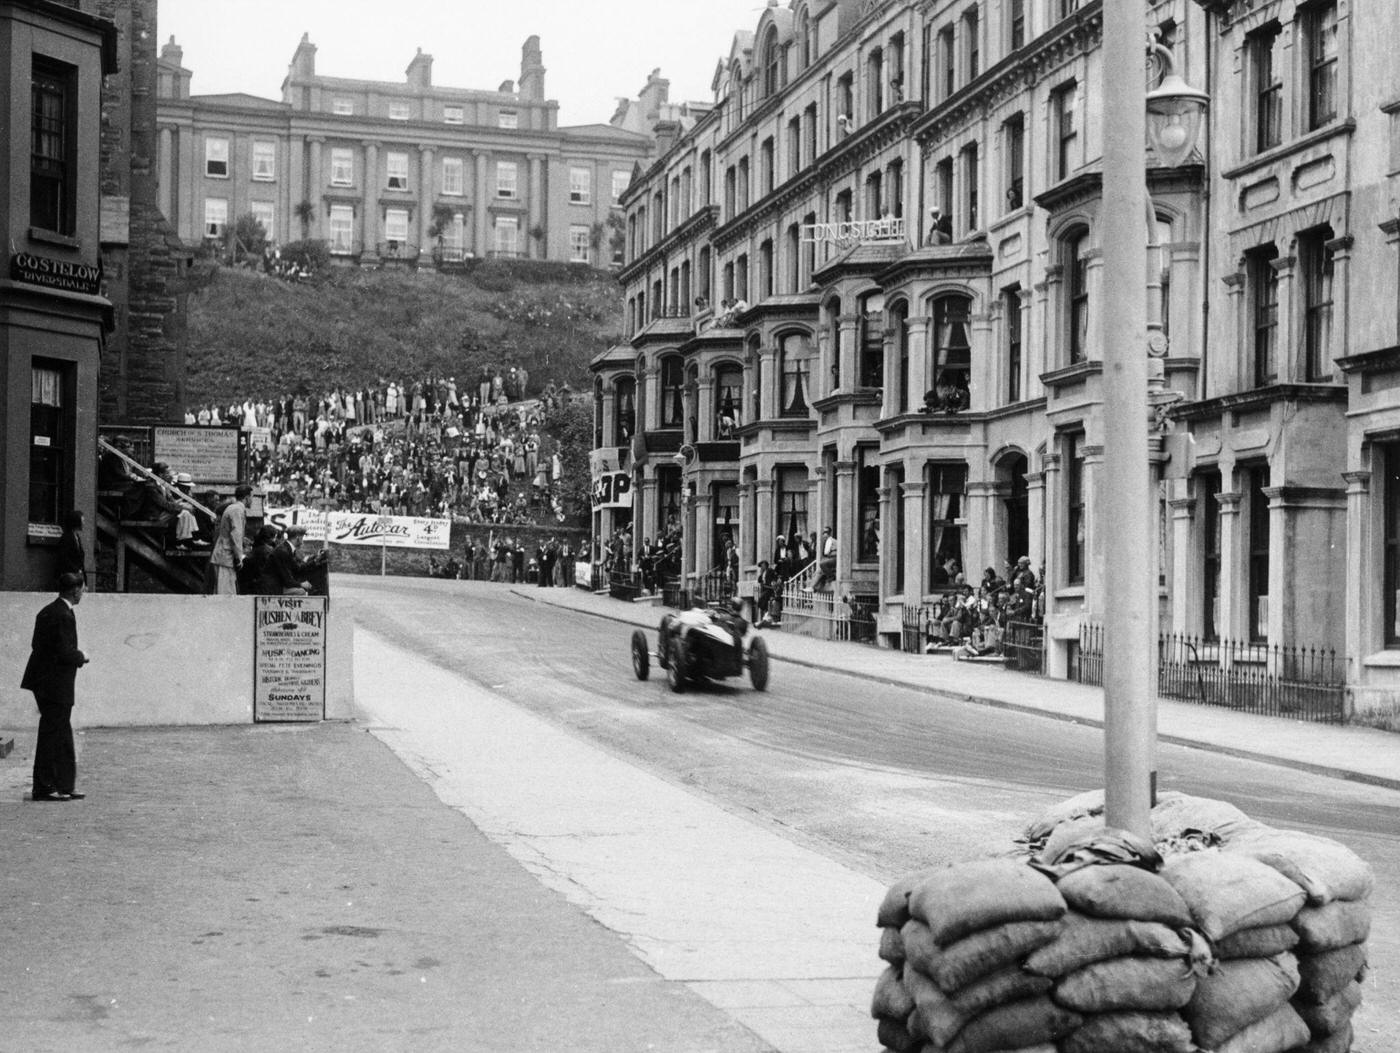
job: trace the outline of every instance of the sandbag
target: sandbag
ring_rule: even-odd
[[[948,995],[953,1004],[970,1018],[978,1015],[998,1006],[1034,997],[1048,992],[1054,983],[1049,978],[1030,975],[1014,964],[997,971]]]
[[[1371,867],[1349,848],[1331,839],[1297,831],[1283,831],[1262,826],[1231,840],[1225,847],[1226,851],[1247,855],[1271,866],[1305,890],[1309,903],[1316,906],[1339,900],[1362,900],[1369,897],[1374,887],[1374,874]]]
[[[904,944],[900,929],[892,926],[882,927],[878,956],[883,960],[894,965],[901,965],[905,958]]]
[[[1157,922],[1177,928],[1193,925],[1192,917],[1186,903],[1172,886],[1156,874],[1132,865],[1117,864],[1086,866],[1063,877],[1057,882],[1057,887],[1069,908],[1091,917]]]
[[[1137,1010],[1146,1011],[1177,1010],[1189,1003],[1198,979],[1187,962],[1181,960],[1141,957],[1122,957],[1094,963],[1074,971],[1059,979],[1051,995],[1060,1006],[1086,1013],[1096,1013]]]
[[[1081,842],[1107,831],[1102,815],[1091,816],[1085,815],[1066,821],[1055,828],[1046,839],[1036,859],[1058,859],[1070,845]]]
[[[1301,983],[1297,995],[1298,1000],[1312,1004],[1325,1003],[1362,976],[1366,963],[1366,949],[1364,944],[1354,944],[1350,946],[1313,954],[1299,955],[1298,962]]]
[[[877,1023],[877,1041],[886,1049],[899,1053],[917,1053],[923,1046],[922,1041],[912,1036],[901,1022],[888,1019],[880,1019]]]
[[[1289,924],[1261,926],[1241,930],[1219,941],[1215,946],[1216,958],[1221,961],[1246,958],[1266,958],[1295,949],[1299,940],[1298,932]]]
[[[1304,908],[1295,918],[1292,925],[1299,935],[1299,953],[1309,953],[1335,949],[1364,941],[1368,938],[1371,924],[1371,912],[1367,902],[1336,900],[1324,905]]]
[[[1060,1042],[1061,1053],[1197,1053],[1189,1028],[1179,1014],[1168,1012],[1125,1012],[1100,1014],[1087,1017],[1081,1026]]]
[[[1176,856],[1167,862],[1161,874],[1186,901],[1196,925],[1213,943],[1243,929],[1292,921],[1303,904],[1305,895],[1302,889],[1275,869],[1247,856],[1228,854],[1218,849]]]
[[[928,925],[937,944],[946,946],[966,935],[1009,922],[1056,920],[1064,914],[1066,907],[1063,899],[1050,879],[1020,861],[994,858],[945,869],[924,879],[909,896],[909,913]]]
[[[944,867],[932,867],[914,872],[899,879],[890,886],[882,900],[877,912],[877,926],[883,928],[900,928],[909,920],[908,901],[912,890],[929,877],[945,869]]]
[[[1153,842],[1172,841],[1192,830],[1216,835],[1226,842],[1251,831],[1265,827],[1235,806],[1227,802],[1178,793],[1172,794],[1162,793],[1149,814]]]
[[[980,931],[941,948],[934,942],[931,930],[920,921],[911,920],[901,931],[907,959],[946,992],[956,991],[979,978],[1008,965],[1021,962],[1028,954],[1056,939],[1061,927],[1060,921],[1036,922],[1014,922]]]
[[[877,981],[872,1000],[871,1015],[876,1018],[885,1018],[901,1021],[905,1020],[915,1008],[914,1001],[902,980],[902,970],[890,965],[882,973]]]
[[[1026,826],[1024,833],[1024,839],[1033,843],[1039,842],[1049,836],[1063,824],[1086,817],[1102,817],[1105,806],[1105,790],[1098,789],[1081,793],[1048,808]]]
[[[1267,1017],[1246,1027],[1215,1048],[1214,1053],[1289,1053],[1308,1042],[1309,1034],[1307,1026],[1291,1005],[1285,1003]]]
[[[1041,996],[998,1007],[969,1022],[946,1047],[946,1053],[993,1053],[1056,1040],[1073,1031],[1083,1022],[1079,1015],[1054,1004],[1049,997]]]
[[[1301,1047],[1301,1053],[1351,1053],[1354,1037],[1353,1026],[1349,1021],[1343,1029],[1328,1035],[1315,1038],[1305,1046]]]
[[[1320,1004],[1314,1005],[1299,1000],[1294,1002],[1294,1007],[1307,1024],[1315,1040],[1344,1030],[1350,1023],[1352,1017],[1362,1002],[1362,988],[1360,982],[1352,981],[1333,997]]]
[[[1244,1028],[1269,1016],[1295,993],[1300,983],[1296,961],[1291,954],[1282,954],[1274,958],[1247,959],[1222,963],[1209,975],[1200,978],[1192,998],[1182,1012],[1198,1044],[1205,1049],[1213,1049]]]
[[[1187,957],[1191,942],[1179,933],[1160,923],[1092,918],[1071,911],[1063,920],[1061,929],[1054,941],[1032,952],[1025,960],[1025,969],[1034,974],[1055,978],[1098,961],[1136,955],[1155,957]]]
[[[908,1029],[929,1039],[940,1047],[946,1046],[968,1021],[967,1015],[961,1012],[933,982],[913,966],[912,962],[906,961],[903,971],[903,984],[915,1001],[915,1008],[909,1018]]]

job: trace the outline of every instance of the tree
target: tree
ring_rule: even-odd
[[[263,224],[251,213],[246,213],[237,217],[228,234],[228,246],[234,263],[250,259],[261,260],[267,244],[267,235]]]
[[[446,232],[451,229],[455,222],[456,215],[452,207],[440,202],[433,205],[431,213],[431,221],[428,231],[429,237],[435,240],[437,251],[441,255]]]
[[[312,202],[304,199],[295,206],[294,213],[301,224],[303,241],[308,238],[310,225],[315,216],[315,208]]]
[[[576,397],[567,401],[551,414],[547,428],[557,443],[563,467],[559,493],[565,514],[571,520],[587,521],[591,509],[591,473],[589,460],[593,436],[593,407],[591,399]]]
[[[624,213],[619,209],[614,209],[608,214],[607,225],[611,232],[609,240],[609,247],[612,253],[611,263],[620,263],[624,257],[626,242],[626,223]]]

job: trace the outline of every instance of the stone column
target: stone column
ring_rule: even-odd
[[[703,378],[697,382],[696,415],[696,433],[693,441],[698,442],[714,441],[714,423],[715,411],[714,402],[715,394],[713,377],[707,383]]]
[[[489,172],[491,164],[491,153],[484,151],[474,151],[473,156],[475,171],[474,183],[475,189],[472,204],[472,250],[477,257],[487,257],[492,247],[490,221],[488,206],[491,199],[489,181]]]
[[[634,501],[634,514],[632,528],[633,550],[633,567],[638,567],[639,551],[644,538],[649,537],[655,538],[659,532],[659,513],[658,482],[653,470],[643,469],[643,476],[639,492],[634,495],[640,498],[640,502]]]
[[[881,611],[887,598],[895,593],[895,545],[898,534],[895,519],[894,488],[888,484],[877,487],[879,534],[878,584],[877,591],[881,599]]]
[[[967,521],[968,543],[964,550],[964,572],[969,583],[974,585],[980,580],[982,569],[991,564],[1001,574],[1004,559],[995,555],[1001,548],[996,542],[996,503],[1003,489],[994,481],[969,481],[966,488],[966,500],[965,517]]]
[[[839,390],[854,390],[858,385],[858,351],[857,344],[860,316],[856,314],[843,314],[838,318],[839,334],[839,345],[834,351],[839,370]],[[831,385],[826,388],[828,393],[838,389],[838,385]]]
[[[1334,296],[1331,357],[1344,357],[1351,354],[1353,326],[1336,324],[1336,319],[1345,319],[1350,316],[1351,302],[1350,264],[1352,259],[1353,237],[1348,234],[1328,241],[1324,247],[1332,253],[1334,275],[1332,287]],[[1327,363],[1329,370],[1335,368]]]
[[[753,538],[752,562],[757,563],[761,558],[773,563],[773,539],[777,537],[777,526],[773,521],[773,479],[757,479],[753,485],[753,514],[744,521],[753,523],[753,530],[748,532]]]
[[[906,606],[919,604],[927,590],[928,570],[924,552],[927,543],[925,535],[926,525],[927,483],[922,481],[900,483],[904,497],[905,531],[904,562],[905,566],[904,599]]]
[[[685,515],[683,541],[682,578],[683,582],[693,582],[704,569],[700,553],[709,551],[701,546],[703,527],[712,517],[708,512],[708,499],[687,489],[683,493],[683,500]]]
[[[528,243],[536,243],[531,254],[536,258],[544,259],[549,257],[548,242],[553,233],[547,230],[547,216],[546,203],[543,198],[543,158],[538,155],[530,155],[528,159],[529,171],[529,192],[527,229],[525,235]],[[546,237],[538,241],[528,232],[538,225],[546,228]]]
[[[924,403],[924,396],[931,386],[929,382],[929,365],[927,358],[929,345],[928,336],[932,320],[930,315],[910,316],[906,322],[909,356],[909,394],[907,400],[908,411],[912,413],[920,411]]]
[[[696,495],[697,518],[696,541],[697,571],[703,573],[716,564],[714,555],[718,538],[716,523],[716,504],[714,490],[708,486],[705,491]],[[731,524],[732,530],[737,531],[736,545],[741,545],[743,540],[742,522],[743,518],[741,513],[739,524]]]
[[[324,237],[323,231],[324,209],[322,200],[323,190],[327,181],[323,166],[323,138],[318,136],[308,137],[309,151],[309,158],[303,181],[303,199],[312,204],[312,214],[307,230],[309,238],[316,239]]]
[[[1025,477],[1027,486],[1028,524],[1028,551],[1024,554],[1030,557],[1033,569],[1039,576],[1045,566],[1047,525],[1046,520],[1046,489],[1044,472],[1027,472]]]
[[[1303,353],[1302,343],[1296,332],[1294,302],[1294,280],[1296,256],[1291,255],[1270,260],[1269,265],[1277,275],[1277,326],[1275,332],[1275,366],[1278,382],[1285,382],[1291,378],[1304,376],[1301,364],[1295,360]]]
[[[760,558],[766,558],[763,541],[765,521],[770,521],[772,483],[766,479],[754,482],[741,482],[738,487],[739,500],[740,544],[739,548],[742,563],[746,565],[755,564]]]
[[[1372,529],[1371,472],[1362,470],[1342,473],[1347,485],[1347,565],[1345,617],[1345,650],[1351,683],[1359,683],[1364,658],[1379,649],[1387,627],[1400,619],[1400,604],[1395,596],[1383,595],[1383,586],[1372,569],[1379,567]]]
[[[434,164],[435,154],[434,147],[427,145],[418,145],[420,188],[418,207],[419,211],[419,234],[418,251],[431,253],[434,246],[434,240],[430,232],[433,222],[433,207],[436,199]]]
[[[1247,554],[1241,534],[1240,511],[1243,493],[1221,491],[1216,497],[1220,522],[1220,556],[1219,601],[1216,619],[1216,627],[1218,636],[1242,639],[1248,639],[1249,615],[1244,609],[1247,605]]]
[[[636,431],[654,430],[658,428],[661,417],[660,408],[660,378],[659,369],[651,365],[646,365],[636,373],[637,395],[641,397],[643,405],[636,421]]]
[[[380,184],[378,143],[374,141],[364,141],[364,175],[361,199],[362,205],[361,228],[362,258],[376,260],[378,255],[379,219],[379,210],[378,199]]]
[[[759,348],[761,379],[761,413],[763,419],[775,419],[780,416],[781,379],[777,371],[778,352],[775,345],[764,345]]]
[[[838,459],[834,464],[836,480],[832,495],[832,521],[835,525],[837,540],[837,581],[843,590],[848,587],[858,549],[857,540],[858,528],[855,511],[855,489],[856,461]]]
[[[172,213],[174,174],[176,170],[174,154],[173,130],[168,126],[161,126],[158,135],[158,165],[157,169],[158,187],[158,206],[162,214],[174,225],[175,219]]]
[[[1097,484],[1103,462],[1103,445],[1091,445],[1087,443],[1083,447],[1083,497],[1085,513],[1082,520],[1086,534],[1085,543],[1084,608],[1094,620],[1102,622],[1103,601],[1105,585],[1104,574],[1104,538],[1107,531],[1100,529],[1101,499]]]
[[[1170,511],[1173,542],[1173,560],[1170,573],[1172,596],[1170,633],[1189,634],[1191,630],[1190,613],[1203,610],[1200,592],[1201,584],[1199,576],[1192,573],[1195,553],[1203,550],[1202,546],[1194,544],[1196,499],[1191,497],[1169,499],[1168,506]]]

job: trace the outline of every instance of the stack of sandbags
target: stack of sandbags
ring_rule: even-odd
[[[1290,922],[1300,981],[1292,1003],[1310,1031],[1309,1053],[1341,1053],[1350,1049],[1352,1038],[1351,1018],[1361,1003],[1361,981],[1364,977],[1371,916],[1368,900],[1375,882],[1371,868],[1353,852],[1335,841],[1309,834],[1263,827],[1230,840],[1225,849],[1267,865],[1303,889],[1307,901]]]
[[[1053,980],[1027,972],[1020,966],[1031,952],[1056,939],[1066,907],[1052,880],[1021,862],[1000,858],[915,874],[892,887],[879,912],[882,954],[890,964],[878,985],[871,1013],[878,1019],[877,1034],[885,1049],[934,1053],[998,1053],[1009,1050],[1050,1053],[1056,1040],[1076,1029],[1081,1019],[1049,998]],[[896,1014],[913,1004],[901,1026]],[[893,960],[901,954],[903,961],[897,972]],[[898,939],[889,931],[898,923]]]
[[[1167,882],[1147,870],[1129,864],[1089,864],[1059,877],[1057,888],[1069,909],[1057,939],[1029,954],[1023,969],[1054,981],[1051,998],[1062,1007],[1083,1015],[1082,1025],[1060,1043],[1064,1053],[1193,1053],[1190,1031],[1179,1011],[1192,997],[1199,973],[1210,965],[1210,950],[1191,929],[1192,919],[1186,904]]]
[[[1203,978],[1183,1012],[1198,1046],[1216,1053],[1284,1053],[1306,1045],[1310,1030],[1290,1002],[1300,983],[1298,964],[1290,951],[1292,924],[1304,904],[1305,894],[1297,884],[1274,869],[1250,857],[1214,849],[1180,855],[1167,860],[1162,875],[1188,905],[1195,927],[1210,940],[1219,960],[1209,975]]]

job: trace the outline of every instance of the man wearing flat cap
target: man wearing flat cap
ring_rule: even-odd
[[[309,595],[315,591],[310,580],[312,569],[316,561],[303,559],[300,554],[300,546],[307,532],[307,528],[297,523],[286,527],[281,537],[276,543],[273,556],[283,585],[282,595]]]
[[[89,660],[79,647],[74,609],[82,599],[84,589],[82,576],[67,572],[58,578],[59,596],[36,615],[30,653],[20,687],[33,693],[40,715],[32,778],[32,800],[36,802],[59,802],[81,800],[85,795],[75,790],[76,761],[70,714],[74,703],[76,671]]]

